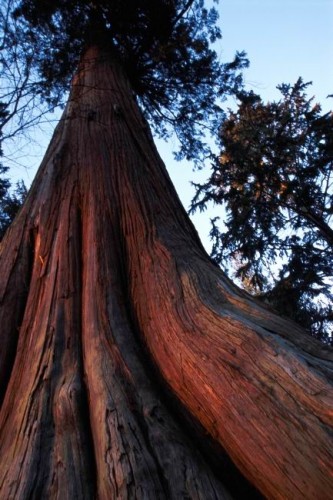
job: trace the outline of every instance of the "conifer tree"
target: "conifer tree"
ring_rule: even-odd
[[[33,498],[152,498],[260,498],[261,494],[277,498],[328,497],[332,488],[331,352],[313,339],[306,339],[296,325],[280,318],[242,293],[209,259],[177,196],[154,145],[147,120],[164,135],[172,125],[181,141],[181,154],[197,160],[202,153],[202,127],[219,109],[215,100],[242,84],[236,70],[244,63],[241,55],[232,63],[221,66],[209,45],[219,34],[215,26],[216,13],[204,9],[202,1],[59,1],[22,0],[16,12],[26,42],[33,48],[44,99],[54,100],[72,80],[68,102],[24,205],[2,241],[0,249],[0,318],[1,332],[0,497],[20,499]]]
[[[270,303],[281,313],[297,321],[324,342],[332,342],[333,314],[332,303],[333,221],[333,112],[322,114],[320,104],[313,104],[313,98],[308,98],[306,92],[309,86],[300,79],[293,85],[282,84],[278,87],[282,96],[279,101],[264,103],[260,97],[252,92],[239,94],[239,108],[229,113],[220,130],[222,150],[218,160],[212,163],[212,172],[207,182],[197,186],[197,193],[191,209],[205,208],[209,202],[226,207],[226,226],[224,232],[220,229],[216,217],[212,222],[213,256],[218,263],[231,271],[230,261],[236,264],[236,275],[246,287],[260,299]]]

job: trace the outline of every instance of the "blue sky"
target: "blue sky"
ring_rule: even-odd
[[[217,7],[219,12],[223,38],[216,49],[223,62],[229,62],[237,51],[246,50],[250,61],[250,67],[245,73],[247,88],[259,93],[266,101],[278,98],[279,94],[275,87],[280,83],[294,83],[300,75],[306,81],[313,81],[313,86],[308,90],[323,106],[326,111],[333,108],[333,99],[326,99],[327,94],[333,94],[333,0],[221,0]],[[190,164],[174,162],[172,152],[175,146],[172,140],[167,143],[158,141],[158,147],[181,199],[187,209],[194,192],[190,184],[191,180],[205,180],[208,176],[209,168],[200,172],[193,173]],[[11,171],[14,178],[23,178],[29,186],[49,140],[49,132],[42,135],[36,130],[34,140],[20,155],[15,151],[17,160],[19,165]],[[208,238],[210,213],[195,215],[194,222],[206,248],[210,249],[210,243]],[[18,144],[13,144],[15,150]],[[22,165],[27,166],[27,170]]]
[[[307,81],[313,81],[313,90],[319,100],[323,103],[327,95],[333,92],[333,0],[222,0],[219,6],[220,20],[224,36],[223,55],[230,58],[235,49],[245,49],[248,54],[251,64],[246,79],[247,83],[258,89],[263,96],[269,98],[275,94],[274,89],[277,84],[282,82],[293,83],[300,75]]]

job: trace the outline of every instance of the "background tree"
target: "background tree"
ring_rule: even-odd
[[[31,45],[20,30],[17,22],[12,14],[18,4],[17,0],[6,0],[1,3],[0,8],[0,158],[3,157],[3,144],[15,140],[17,151],[19,139],[23,136],[28,139],[29,131],[41,122],[46,113],[50,112],[53,108],[41,98],[41,90],[37,73],[32,70],[32,60],[36,56]],[[9,167],[1,163],[0,168],[0,240],[2,239],[7,229],[17,213],[27,193],[26,187],[23,181],[19,181],[14,188],[9,177]],[[5,157],[5,163],[9,163],[11,158]],[[59,95],[56,103],[61,103]]]
[[[260,497],[259,492],[277,498],[313,496],[328,497],[332,489],[331,352],[313,339],[306,339],[297,325],[279,318],[238,290],[208,257],[178,198],[152,140],[149,128],[138,103],[163,136],[172,124],[181,142],[181,154],[198,160],[208,151],[202,148],[202,126],[212,127],[223,93],[238,90],[242,80],[237,71],[245,62],[239,55],[232,64],[220,65],[209,44],[219,35],[215,27],[216,12],[205,10],[201,1],[81,2],[21,1],[16,14],[22,41],[34,48],[33,70],[39,74],[44,99],[52,99],[72,82],[68,103],[22,209],[2,240],[0,248],[0,378],[2,403],[0,417],[0,497],[17,499],[34,498],[201,498]]]
[[[224,269],[237,276],[247,290],[273,305],[279,312],[296,320],[324,342],[332,342],[333,318],[332,272],[333,254],[333,231],[330,225],[333,214],[333,113],[322,114],[320,105],[313,103],[313,98],[308,98],[306,92],[309,85],[300,78],[293,86],[284,84],[278,87],[282,95],[280,101],[264,103],[260,97],[252,92],[239,95],[240,103],[236,111],[230,111],[227,119],[223,123],[220,133],[222,148],[220,157],[212,166],[212,173],[206,184],[197,185],[197,193],[192,205],[192,210],[205,208],[209,202],[224,206],[226,210],[225,228],[220,229],[216,218],[212,220],[213,257]]]
[[[0,178],[0,242],[3,237],[6,231],[14,219],[20,207],[21,207],[27,192],[26,188],[23,182],[17,183],[16,187],[12,192],[11,188],[11,184],[9,179],[5,177]],[[5,167],[0,164],[0,175],[6,173],[8,168]]]
[[[36,63],[39,56],[35,53],[35,48],[22,29],[20,21],[13,16],[13,12],[19,4],[19,0],[4,0],[0,6],[0,98],[1,108],[0,133],[2,141],[8,141],[15,138],[15,143],[23,135],[28,135],[32,128],[39,124],[45,115],[53,110],[54,106],[61,103],[61,96],[54,93],[53,99],[46,100],[44,89],[38,74],[35,70]]]
[[[13,220],[23,202],[26,195],[26,188],[23,182],[18,183],[15,190],[11,192],[11,183],[9,179],[3,175],[8,172],[8,167],[6,167],[0,163],[0,242],[3,237],[8,227]],[[7,118],[8,113],[7,113],[0,104],[0,123]],[[1,133],[1,125],[0,127],[0,159],[2,156],[2,151],[1,144],[2,140]]]

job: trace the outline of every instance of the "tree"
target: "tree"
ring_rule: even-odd
[[[12,193],[11,190],[11,183],[9,179],[3,176],[8,172],[8,167],[6,167],[0,163],[0,187],[0,242],[3,237],[8,227],[13,220],[23,202],[26,195],[26,188],[23,182],[17,183],[16,188]],[[7,112],[3,110],[0,103],[0,123],[7,118]],[[0,128],[0,159],[2,155],[1,143],[2,141],[1,132],[1,125]]]
[[[328,497],[332,487],[331,469],[331,351],[310,338],[306,338],[296,325],[280,318],[235,287],[206,254],[178,198],[153,143],[147,123],[136,101],[145,102],[134,85],[121,56],[136,42],[138,36],[151,35],[149,2],[141,2],[138,10],[117,2],[80,3],[69,20],[65,2],[53,4],[38,2],[40,19],[36,20],[32,2],[22,2],[22,11],[32,24],[36,43],[50,43],[46,33],[58,35],[52,21],[63,27],[62,35],[71,48],[77,46],[73,39],[65,39],[72,26],[82,37],[84,24],[94,18],[119,34],[108,44],[92,38],[97,28],[87,27],[86,44],[72,83],[69,101],[23,207],[1,243],[0,277],[1,357],[3,400],[0,419],[0,489],[2,498],[201,498],[260,497],[259,491],[276,498],[313,496]],[[184,115],[177,99],[197,113],[189,98],[200,94],[198,86],[182,86],[182,76],[188,77],[187,69],[203,69],[191,44],[203,35],[199,22],[206,14],[200,2],[162,2],[159,6],[171,8],[166,42],[172,41],[172,52],[159,51],[165,72],[152,71],[148,61],[160,64],[146,50],[159,44],[160,22],[168,17],[158,9],[158,31],[142,52],[152,77],[164,79],[166,86],[180,89],[166,96],[165,104],[183,124],[183,152],[188,143]],[[110,13],[122,13],[125,25],[109,20]],[[42,8],[60,6],[49,16]],[[203,90],[211,91],[203,75]],[[146,85],[154,84],[154,79],[146,78]],[[198,58],[210,50],[206,45]],[[83,9],[83,19],[74,17]],[[134,13],[133,25],[126,24]],[[206,70],[214,75],[210,62]]]
[[[7,229],[15,217],[23,202],[26,195],[26,187],[22,181],[17,183],[16,187],[13,192],[10,191],[11,183],[7,178],[0,178],[0,242],[3,237]],[[4,173],[8,170],[5,167],[0,164],[0,174]]]
[[[252,92],[239,94],[240,102],[237,111],[231,111],[221,127],[220,135],[222,147],[221,155],[212,166],[212,172],[208,182],[198,186],[192,209],[205,208],[210,201],[226,207],[225,230],[221,231],[216,218],[212,220],[213,256],[225,269],[230,269],[230,261],[235,260],[236,274],[246,288],[261,299],[273,305],[279,312],[292,318],[325,342],[330,342],[333,324],[332,292],[333,230],[330,225],[333,213],[333,146],[332,137],[333,113],[321,114],[321,107],[305,94],[310,83],[304,83],[301,78],[293,86],[284,84],[278,87],[282,95],[280,101],[264,103],[260,97]]]
[[[60,96],[53,92],[53,98],[46,102],[45,85],[41,85],[39,74],[33,69],[38,58],[34,46],[21,28],[19,20],[12,15],[18,0],[4,0],[0,6],[0,135],[3,142],[13,138],[17,141],[19,136],[25,134],[40,122],[45,113],[49,113],[60,100]]]

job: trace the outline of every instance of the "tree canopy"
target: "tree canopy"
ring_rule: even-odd
[[[244,52],[236,53],[235,59],[229,63],[221,64],[211,45],[222,36],[217,24],[218,15],[215,8],[206,9],[203,0],[147,0],[139,2],[132,0],[125,3],[119,0],[77,1],[60,0],[52,2],[35,0],[10,1],[11,8],[5,29],[7,46],[19,43],[21,50],[16,52],[16,57],[28,60],[29,72],[35,75],[34,93],[53,106],[59,102],[64,90],[68,90],[73,71],[86,47],[95,44],[112,53],[120,62],[130,81],[132,89],[142,109],[156,133],[164,138],[175,131],[180,143],[179,158],[185,157],[198,162],[210,152],[203,138],[208,130],[215,131],[223,113],[220,105],[226,95],[240,90],[242,83],[241,69],[248,64]]]
[[[197,186],[197,193],[191,209],[204,209],[210,201],[226,208],[225,229],[220,229],[217,218],[212,220],[213,256],[227,271],[233,261],[236,275],[248,290],[271,304],[283,314],[290,316],[324,340],[330,340],[329,332],[333,323],[332,293],[333,231],[330,225],[333,214],[333,113],[321,113],[321,107],[305,94],[310,83],[304,83],[301,78],[293,85],[282,84],[278,88],[282,95],[280,101],[264,103],[260,97],[252,92],[239,94],[240,102],[237,111],[230,111],[220,130],[221,154],[212,167],[212,173],[207,182]]]

